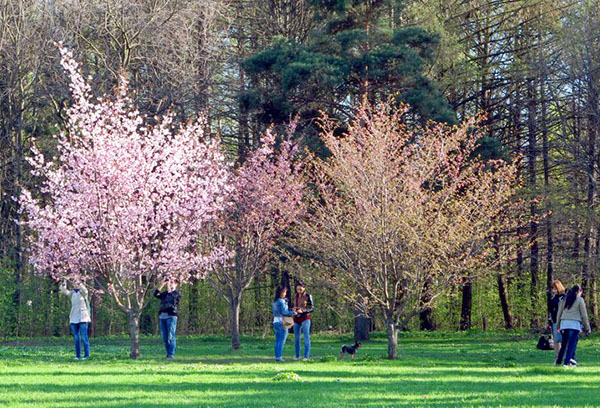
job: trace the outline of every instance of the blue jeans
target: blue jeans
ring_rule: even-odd
[[[164,319],[160,319],[160,328],[163,341],[167,353],[167,357],[174,357],[176,346],[176,334],[177,316],[171,316]]]
[[[306,318],[301,324],[297,323],[294,323],[294,336],[295,354],[296,358],[300,357],[301,342],[301,338],[300,334],[303,334],[304,340],[304,358],[309,358],[310,356],[311,343],[310,342],[310,336],[311,320]]]
[[[90,345],[88,335],[88,322],[81,322],[79,323],[70,323],[70,327],[73,334],[74,338],[76,357],[81,359],[81,342],[83,342],[84,348],[84,357],[88,359],[90,352]]]
[[[572,329],[563,329],[562,332],[562,337],[561,348],[557,360],[556,364],[561,364],[564,356],[564,364],[569,364],[571,359],[574,359],[576,352],[577,345],[579,338],[579,331]]]
[[[560,332],[560,330],[558,330],[557,323],[552,323],[552,336],[555,343],[561,343],[562,341],[562,335]]]
[[[284,327],[282,323],[273,323],[273,325],[275,336],[275,357],[276,361],[280,361],[282,359],[283,351],[284,346],[287,338],[288,330]]]

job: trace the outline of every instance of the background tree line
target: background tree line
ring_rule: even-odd
[[[0,6],[0,253],[1,261],[0,333],[5,336],[66,334],[67,300],[59,297],[56,283],[33,274],[24,257],[23,236],[14,196],[35,181],[25,160],[33,137],[41,141],[52,152],[55,124],[64,124],[68,90],[54,42],[65,41],[84,65],[94,87],[107,92],[116,85],[118,72],[127,70],[138,106],[150,116],[172,110],[185,123],[199,110],[207,111],[209,132],[221,135],[231,160],[242,162],[258,143],[258,136],[272,124],[279,128],[298,116],[295,140],[323,158],[330,154],[318,136],[316,121],[320,110],[342,123],[352,116],[361,101],[377,102],[393,96],[411,104],[410,119],[419,124],[431,119],[455,124],[483,110],[488,133],[479,140],[478,151],[487,157],[519,160],[528,221],[517,226],[518,244],[510,248],[509,261],[492,271],[472,271],[407,325],[424,329],[485,327],[538,328],[546,322],[546,291],[552,279],[582,283],[594,325],[598,323],[597,283],[600,249],[597,211],[600,108],[600,4],[596,1],[495,0],[442,2],[426,0],[229,0],[91,1],[87,2],[2,0]],[[267,332],[272,289],[277,283],[292,283],[295,278],[306,280],[318,306],[315,330],[349,330],[354,320],[383,328],[381,320],[369,323],[308,266],[279,255],[256,278],[243,295],[239,324],[242,332]],[[183,288],[181,329],[189,334],[228,331],[230,308],[204,280]],[[93,298],[93,332],[99,335],[125,332],[127,324],[108,300]],[[142,331],[156,332],[155,304],[142,315]],[[422,302],[429,304],[425,291]]]

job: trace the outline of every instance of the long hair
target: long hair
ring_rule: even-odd
[[[578,293],[581,289],[579,285],[574,285],[568,292],[566,297],[565,304],[565,309],[570,309],[573,305],[577,297]]]
[[[281,293],[285,290],[287,290],[287,287],[282,285],[278,285],[275,290],[275,293],[274,302],[281,298]]]
[[[564,286],[560,280],[555,280],[552,284],[552,288],[556,289],[558,295],[562,295],[565,291],[565,287]]]

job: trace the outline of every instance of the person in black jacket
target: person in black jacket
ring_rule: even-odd
[[[167,354],[166,359],[173,360],[176,347],[176,329],[179,303],[181,296],[177,289],[179,282],[175,279],[171,279],[162,283],[158,289],[155,289],[154,296],[159,299],[160,299],[161,303],[159,310],[159,317],[161,334]],[[165,285],[167,285],[167,291],[160,292]]]
[[[557,314],[559,309],[560,303],[565,297],[565,289],[563,285],[560,280],[556,280],[552,283],[551,290],[552,297],[550,301],[550,314],[548,322],[548,326],[552,328],[552,336],[554,343],[555,356],[555,360],[557,359],[561,346],[562,336],[558,327],[557,326]]]
[[[293,317],[294,321],[294,325],[293,329],[294,333],[295,356],[296,360],[300,358],[301,340],[301,333],[304,338],[304,356],[303,360],[307,361],[310,357],[311,342],[310,341],[311,317],[310,313],[314,311],[312,296],[306,292],[305,283],[298,281],[295,286],[294,310],[297,314]]]

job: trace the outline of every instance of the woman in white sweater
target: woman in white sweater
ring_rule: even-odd
[[[576,350],[580,333],[583,331],[587,334],[591,333],[591,329],[584,299],[581,297],[583,292],[580,286],[576,285],[569,290],[565,299],[561,301],[557,315],[557,323],[560,328],[562,336],[562,341],[560,350],[557,358],[555,364],[560,365],[563,361],[564,355],[564,367],[572,367],[577,365],[575,358]]]
[[[88,296],[88,292],[84,285],[76,281],[73,290],[68,290],[66,286],[66,282],[63,282],[60,288],[60,292],[71,298],[70,325],[74,338],[76,355],[75,360],[86,360],[90,354],[90,347],[88,335],[88,324],[91,320],[90,315]],[[81,358],[81,343],[83,343],[84,349],[84,356]]]

